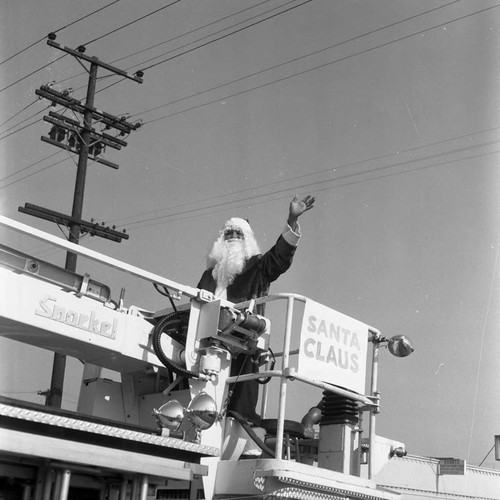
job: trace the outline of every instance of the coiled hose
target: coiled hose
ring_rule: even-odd
[[[183,311],[181,312],[175,311],[162,318],[153,329],[152,336],[152,343],[154,351],[158,358],[165,366],[169,370],[181,376],[189,378],[199,378],[199,374],[195,372],[188,370],[181,364],[169,358],[165,353],[162,347],[161,342],[162,335],[165,334],[182,345],[186,346],[186,335],[189,319],[189,311]]]

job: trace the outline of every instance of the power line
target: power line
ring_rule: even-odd
[[[141,69],[142,72],[179,57],[204,47],[208,45],[221,40],[246,29],[278,16],[312,1],[313,0],[307,0],[302,3],[263,19],[244,27],[215,39],[214,39],[185,51],[159,62]],[[249,21],[250,20],[263,15],[262,13],[245,20],[228,28],[224,28],[216,32],[189,43],[160,55],[152,58],[143,62],[148,62],[191,45],[222,32]],[[101,92],[123,81],[119,80],[97,91]],[[284,4],[263,13],[266,14],[283,7]],[[286,3],[292,3],[296,0],[292,0]],[[131,67],[126,70],[130,71],[133,68]],[[140,66],[137,64],[132,67]]]
[[[181,0],[176,0],[176,2],[174,2],[166,6],[160,8],[135,20],[122,26],[103,35],[89,42],[87,42],[87,45],[121,29],[137,22],[172,5],[176,3]],[[262,2],[250,8],[244,9],[236,13],[208,24],[202,27],[206,27],[217,22],[219,22],[230,17],[243,12],[250,9],[262,4],[266,3],[270,0],[266,0],[265,2]],[[221,39],[227,36],[228,36],[232,34],[228,34],[216,40],[213,40],[209,42],[198,47],[192,49],[184,53],[176,55],[177,56],[173,56],[176,57],[180,56],[209,44]],[[19,82],[44,68],[45,66],[44,66],[26,76],[1,90],[0,91],[5,90],[16,83],[20,83]],[[101,92],[123,81],[123,77],[122,79],[107,86],[99,90],[98,92]],[[262,22],[275,16],[300,6],[304,4],[300,4],[277,14],[275,14],[275,15],[260,21],[258,22]],[[270,10],[258,15],[260,16],[267,13],[282,7],[287,4],[284,4],[276,8]],[[213,35],[231,28],[231,27],[227,28],[224,28],[224,29],[210,35],[209,36],[213,36]],[[193,42],[191,43],[174,50],[179,50],[179,49],[189,45],[193,45],[191,44],[197,42]],[[259,16],[254,16],[250,18],[242,22],[248,22],[248,20],[252,19]],[[241,29],[245,29],[259,23],[256,23]],[[197,41],[200,41],[208,37],[204,37]],[[238,23],[238,24],[231,26],[233,27],[243,23]],[[311,1],[312,0],[307,0],[307,1],[303,3],[307,3]],[[157,64],[150,66],[153,67],[161,63],[157,63]],[[193,30],[193,32],[198,30],[202,28],[198,28],[195,30]],[[20,131],[27,127],[23,127],[25,128],[19,129],[19,131]],[[7,137],[13,134],[12,133],[6,136]],[[10,117],[8,121],[14,117]],[[291,0],[293,1],[287,3],[291,3],[295,0]],[[57,59],[55,62],[60,59]],[[165,43],[167,42],[163,42],[161,43]]]
[[[147,14],[135,20],[128,23],[98,37],[87,42],[85,45],[88,45],[107,36],[120,30],[131,25],[152,15],[170,6],[180,2],[180,0],[175,0],[174,2]],[[66,56],[66,53],[55,60],[37,69],[14,82],[1,89],[0,88],[0,93],[8,89],[15,85],[52,64],[58,61]],[[114,1],[120,1],[116,0]]]
[[[28,108],[43,99],[39,97],[38,99],[32,102],[23,108],[15,114],[2,123],[0,126],[1,127],[20,114]],[[43,109],[44,110],[39,111],[28,117],[23,120],[15,125],[13,127],[21,125],[23,123],[29,119],[34,117],[50,107],[52,106],[50,105]],[[8,132],[7,131],[7,130],[1,133],[0,132],[0,136]],[[50,83],[46,85],[50,85],[56,82],[50,82]],[[120,0],[115,0],[118,1]]]
[[[476,132],[457,136],[432,143],[382,155],[321,170],[277,181],[271,182],[237,191],[231,193],[231,195],[236,195],[270,186],[277,185],[330,172],[334,172],[366,163],[383,160],[391,157],[410,153],[427,148],[436,146],[454,141],[461,140],[500,129],[500,127],[492,127]],[[398,164],[392,164],[395,166],[407,164],[447,154],[465,151],[474,147],[496,144],[499,141],[488,141],[474,146],[469,146],[465,148],[450,150],[446,152],[419,158]],[[61,163],[67,158],[59,161],[1,187],[0,190],[46,170]],[[13,176],[18,174],[62,152],[58,152],[33,163],[14,173],[0,180],[2,182]],[[114,219],[113,222],[128,221],[132,218],[157,212],[156,210],[118,219]],[[213,197],[204,199],[203,203],[226,196],[227,195],[217,195]],[[192,202],[181,205],[176,205],[177,208],[192,205],[197,202]]]
[[[210,105],[221,101],[242,95],[278,83],[288,80],[297,76],[301,76],[315,70],[324,68],[330,65],[344,61],[357,56],[365,54],[377,49],[382,48],[401,41],[450,24],[496,8],[500,6],[499,4],[456,18],[402,37],[389,41],[350,55],[325,63],[319,65],[293,74],[270,81],[248,89],[242,90],[232,94],[224,96],[202,104],[196,105],[186,109],[144,122],[144,125],[151,124],[164,119],[168,118]]]
[[[138,113],[132,116],[141,115],[188,99],[193,97],[197,97],[204,94],[241,81],[264,73],[298,61],[306,58],[340,46],[345,44],[376,33],[383,30],[393,27],[397,25],[422,16],[455,3],[462,1],[463,0],[454,0],[446,4],[389,24],[351,38],[301,56],[288,60],[284,62],[244,76],[228,82],[218,85],[206,90],[181,98],[175,100]]]
[[[459,161],[480,158],[492,154],[500,153],[500,149],[491,152],[474,155],[457,160],[455,159],[428,166],[418,167],[404,171],[387,174],[382,175],[366,179],[353,181],[348,183],[320,188],[308,192],[318,193],[362,183],[405,174],[437,167],[450,164]],[[240,204],[268,196],[273,196],[277,193],[289,193],[283,196],[273,198],[269,200],[264,200],[263,203],[285,199],[289,197],[291,193],[295,193],[298,189],[302,189],[311,185],[306,185],[284,189],[276,192],[263,194],[243,199],[234,200],[234,201],[200,208],[161,217],[149,219],[152,221],[157,221],[159,220],[204,210],[210,210],[210,213],[213,213],[213,208],[219,208],[224,211],[230,204]],[[386,166],[354,174],[350,174],[334,180],[340,180],[386,169],[393,167],[391,166]],[[194,214],[186,217],[182,217],[174,220],[183,220],[187,218],[196,217],[201,214]],[[145,227],[157,224],[161,224],[161,222],[155,222],[152,224],[144,224],[144,221],[141,221],[142,227]],[[140,222],[127,224],[129,227]],[[324,182],[313,183],[316,184],[324,184]]]
[[[230,205],[240,206],[249,202],[254,201],[260,198],[271,197],[270,199],[260,201],[260,203],[268,203],[289,198],[289,195],[312,185],[308,184],[284,189],[270,193],[265,193],[241,199],[205,206],[171,214],[128,223],[129,228],[137,224],[141,224],[141,229],[150,226],[163,224],[167,218],[176,221],[199,217],[208,214],[198,213],[206,210],[210,210],[210,214],[226,210]],[[500,153],[500,149],[491,152],[483,153],[426,166],[418,167],[403,171],[380,175],[366,179],[358,180],[342,184],[315,189],[312,193],[317,193],[350,186],[366,182],[378,180],[389,177],[393,177],[450,164],[460,161],[479,158],[493,154]],[[376,172],[394,167],[394,165],[389,165],[361,172],[346,175],[335,179],[336,181],[358,176],[369,173]],[[284,194],[281,196],[274,196],[277,194]],[[49,256],[53,253],[49,251]]]
[[[143,71],[153,68],[159,65],[203,47],[233,35],[251,27],[288,12],[294,9],[302,6],[306,4],[311,2],[313,0],[305,0],[303,3],[290,7],[278,13],[276,13],[264,19],[258,21],[215,39],[181,53],[141,69]],[[270,12],[277,9],[272,9],[267,12]],[[223,31],[230,28],[226,28],[218,32]],[[198,41],[208,38],[204,37]],[[253,16],[251,19],[259,16]],[[242,23],[238,23],[233,26],[235,26]],[[249,22],[247,20],[242,22]],[[278,7],[281,8],[282,6]]]
[[[83,45],[88,45],[120,30],[142,20],[175,4],[180,2],[180,0],[175,0],[175,1],[167,5],[157,9],[128,23],[125,24],[111,31],[89,41]]]
[[[50,62],[35,70],[14,82],[1,89],[0,88],[0,92],[4,92],[3,91],[8,89],[20,82],[33,75],[45,68],[56,62],[57,62],[66,56],[66,54],[65,54]]]
[[[290,194],[299,190],[319,184],[323,185],[326,181],[319,181],[313,183],[296,186],[269,193],[265,193],[235,200],[208,205],[163,216],[153,217],[134,222],[128,222],[128,227],[138,224],[146,227],[165,223],[165,219],[183,220],[204,215],[199,213],[210,209],[210,213],[226,210],[229,205],[241,205],[242,203],[271,196],[271,198],[260,202],[263,203],[273,202],[287,198]],[[460,161],[479,158],[492,154],[500,153],[500,149],[489,152],[476,154],[431,165],[417,167],[407,170],[380,175],[366,179],[358,180],[333,186],[314,189],[314,193],[345,187],[362,183],[414,172],[451,164]],[[495,143],[499,141],[491,141],[487,143],[429,156],[422,158],[379,167],[338,177],[326,182],[331,183],[335,181],[343,180],[406,165],[458,151],[465,151],[469,149]],[[450,141],[459,139],[500,128],[496,127],[484,131],[457,137],[420,147],[411,148],[405,151],[393,153],[392,155],[396,155]],[[367,162],[387,156],[383,156],[337,167],[333,170],[339,170],[346,167]],[[231,193],[231,196],[270,185],[282,183],[278,180],[277,182]],[[204,202],[224,197],[224,194],[203,200]],[[193,205],[193,203],[187,203],[176,207]],[[294,177],[285,181],[294,180],[303,176]],[[108,222],[115,222],[124,218]],[[276,194],[285,194],[277,197]],[[150,221],[150,224],[143,224]]]
[[[425,30],[409,35],[406,36],[397,40],[392,41],[381,45],[388,45],[389,43],[393,43],[402,39],[407,38],[416,34],[419,34],[425,31],[428,31],[435,28],[443,25],[443,24],[447,24],[472,16],[490,9],[498,7],[498,5],[495,6],[491,7],[490,7],[474,13],[466,15],[456,19],[452,20],[437,26],[431,27],[433,28],[428,28]],[[358,54],[352,54],[354,55],[349,56],[347,57],[352,57]],[[151,122],[156,121],[158,120],[153,120],[150,122],[146,122],[149,123],[153,123]],[[375,48],[373,48],[367,50],[372,50],[378,47],[373,47]],[[373,30],[376,31],[377,31],[384,28],[380,28],[377,30]],[[453,3],[456,3],[454,2],[450,2],[450,4]],[[333,62],[331,62],[327,64],[331,64]],[[159,118],[161,119],[165,118],[164,116],[163,118]],[[449,4],[445,4],[448,5],[449,5]],[[402,22],[404,21],[399,21]]]
[[[53,33],[57,33],[62,30],[81,21],[82,20],[87,18],[97,13],[118,2],[120,0],[115,0],[109,4],[94,11],[71,22],[52,32]],[[0,65],[5,63],[17,56],[26,51],[32,47],[46,39],[46,35],[44,37],[32,43],[23,49],[14,54],[1,62],[0,61]]]
[[[20,110],[8,119],[2,123],[0,125],[1,128],[3,126],[11,120],[13,119],[38,101],[39,100],[34,100],[36,101],[33,101],[29,104],[25,106]]]
[[[9,133],[3,137],[0,138],[0,141],[5,139],[15,134],[16,133],[26,129],[27,128],[40,122],[37,120],[35,121],[30,123],[24,126]]]
[[[39,123],[38,120],[34,122],[33,122],[26,126],[19,129],[13,130],[11,128],[11,132],[12,133],[7,134],[8,131],[9,130],[3,131],[5,132],[0,133],[0,136],[2,136],[7,133],[4,137],[0,137],[0,140],[2,140],[34,124]],[[41,110],[26,118],[14,126],[15,127],[17,127],[28,120],[42,113],[47,109],[51,107],[50,105]]]
[[[313,182],[293,187],[245,198],[238,198],[238,200],[231,201],[200,208],[195,208],[173,214],[164,215],[160,215],[156,217],[144,218],[138,221],[132,222],[128,221],[127,224],[130,227],[136,224],[167,218],[188,213],[195,212],[209,208],[215,208],[229,204],[252,200],[261,197],[298,189],[311,188],[321,184],[327,184],[374,172],[410,165],[415,163],[433,159],[454,153],[462,153],[474,148],[496,144],[500,141],[490,141],[476,146],[469,146],[457,149],[413,159],[362,171],[344,175],[327,180]],[[299,176],[269,183],[233,192],[228,196],[242,195],[240,194],[250,191],[254,191],[266,187],[296,180],[309,176],[324,173],[330,171],[335,171],[381,159],[392,156],[410,152],[416,149],[420,149],[428,145],[417,148],[412,148],[406,151],[394,153],[390,155],[385,155],[374,158],[343,165],[333,168],[323,170],[319,172]],[[209,201],[215,199],[224,197],[227,195],[220,195],[204,200],[203,202]],[[484,156],[484,154],[469,156],[465,159],[469,159]],[[195,203],[188,203],[183,205],[177,205],[176,208],[192,205]],[[462,159],[457,160],[449,160],[440,164],[446,164],[455,161],[461,161]],[[316,192],[331,188],[331,186],[314,191]],[[447,141],[441,141],[431,145],[432,146]]]
[[[37,171],[27,175],[10,183],[5,185],[5,186],[0,187],[0,190],[10,186],[16,183],[26,179],[40,173],[61,163],[67,160],[69,158],[63,158],[63,159],[55,163],[49,165]],[[49,157],[45,158],[46,159]]]
[[[382,30],[392,27],[396,25],[416,18],[448,6],[458,2],[462,0],[454,0],[438,7],[428,10],[413,16],[407,18],[376,29],[330,46],[294,59],[285,62],[265,69],[223,84],[204,91],[193,95],[185,97],[169,103],[153,108],[142,113],[143,114],[154,110],[159,108],[168,106],[186,99],[206,93],[242,80],[277,68],[285,65],[325,51],[339,46],[349,42],[375,33]],[[154,46],[160,45],[181,37],[204,28],[221,21],[255,7],[264,4],[269,0],[267,0],[258,4],[247,9],[242,10],[213,22],[179,36],[170,39]],[[248,21],[254,18],[273,11],[287,4],[283,4],[283,5],[260,14],[258,16],[254,16],[240,23],[238,23],[228,28],[225,28],[200,39],[163,54],[164,55],[191,45],[216,34]],[[214,40],[185,52],[168,59],[166,60],[170,60],[176,57],[178,57],[192,51],[202,47],[208,44],[221,39],[221,38]],[[123,80],[120,80],[107,86],[99,90],[98,92],[101,92],[117,84]],[[150,13],[132,22],[136,22],[152,14]],[[153,58],[145,61],[143,63],[153,60],[162,56],[157,56]],[[147,68],[149,68],[162,63],[162,61],[151,66]],[[204,104],[205,105],[211,104],[215,101],[210,101],[212,102]],[[126,57],[116,60],[118,61],[130,56],[124,56]],[[274,16],[268,18],[260,21],[262,22]],[[301,4],[291,8],[293,8],[303,5]],[[188,111],[196,108],[191,108],[185,111]],[[172,115],[168,115],[164,118],[170,117]],[[101,38],[108,35],[103,35],[99,38]],[[117,29],[122,29],[125,25]],[[165,6],[160,9],[168,7],[169,6]],[[249,27],[254,25],[250,25]],[[229,34],[225,36],[229,36]],[[107,33],[110,34],[111,32]],[[141,51],[137,52],[140,53]]]
[[[3,182],[12,177],[19,174],[24,171],[35,166],[40,163],[61,153],[63,152],[61,151],[57,151],[57,152],[50,155],[35,162],[34,162],[27,166],[1,179],[0,178],[0,182]],[[1,190],[3,188],[1,187],[0,187]]]
[[[253,6],[252,6],[211,22],[161,42],[141,50],[112,61],[111,63],[114,64],[123,60],[153,49],[160,46],[201,30],[230,18],[268,2],[272,0],[265,0]],[[72,76],[58,82],[62,83],[71,79],[84,75],[84,73],[80,73],[80,74]],[[185,47],[202,40],[207,37],[202,38],[173,50],[179,50]],[[171,52],[171,51],[145,61],[140,64],[143,64]],[[218,32],[209,35],[207,36],[212,36]],[[229,29],[233,26],[224,29]]]
[[[118,59],[112,61],[113,64],[123,60],[129,58],[170,42],[186,36],[228,19],[235,16],[269,2],[273,0],[265,0],[250,7],[249,7],[228,15],[224,17],[211,22],[189,31],[153,45],[151,46]]]

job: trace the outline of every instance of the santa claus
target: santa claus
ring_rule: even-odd
[[[270,250],[262,254],[247,219],[231,218],[223,226],[207,257],[207,267],[198,284],[198,288],[210,291],[217,297],[223,298],[235,303],[243,302],[268,295],[270,283],[274,281],[290,267],[301,235],[298,219],[303,213],[313,208],[315,197],[307,196],[301,200],[296,195],[290,204],[287,223],[275,244]],[[236,383],[231,389],[232,393],[228,408],[241,414],[249,422],[258,426],[261,418],[255,411],[258,397],[258,383],[254,380]],[[232,364],[231,375],[256,372],[258,368],[256,361],[250,356],[240,354]],[[263,314],[263,308],[258,306],[256,313]]]

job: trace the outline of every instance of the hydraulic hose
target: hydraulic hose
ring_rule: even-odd
[[[186,334],[189,318],[189,311],[183,312],[179,312],[175,311],[164,317],[160,320],[154,328],[152,334],[152,344],[156,355],[166,368],[181,376],[189,378],[200,378],[198,373],[188,370],[179,363],[169,358],[165,353],[161,344],[161,338],[164,333],[185,347],[186,341]]]
[[[262,450],[273,458],[275,457],[274,451],[265,444],[257,435],[252,429],[251,427],[245,419],[241,414],[232,410],[227,411],[227,415],[234,418],[244,429],[250,437]]]

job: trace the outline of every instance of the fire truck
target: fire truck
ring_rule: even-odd
[[[395,356],[407,356],[414,348],[405,336],[385,337],[375,328],[298,294],[276,294],[237,305],[215,297],[206,291],[184,285],[7,218],[0,215],[0,226],[108,267],[114,272],[148,282],[164,296],[166,308],[157,310],[125,303],[124,289],[117,297],[100,277],[76,273],[0,244],[0,336],[76,358],[85,363],[76,412],[0,397],[0,499],[56,500],[243,499],[344,499],[383,500],[435,498],[500,498],[500,473],[467,466],[462,460],[418,457],[408,454],[404,444],[376,435],[376,419],[379,409],[377,374],[379,348],[384,345]],[[261,383],[260,408],[262,423],[257,428],[227,406],[235,384],[254,379]],[[303,418],[294,420],[287,415],[291,384],[318,392],[318,405],[303,409]],[[250,355],[261,365],[258,373],[231,375],[231,364],[238,355]],[[270,350],[270,335],[283,341],[281,353]],[[102,375],[108,369],[121,375],[116,381]],[[267,314],[273,305],[279,305],[277,319]],[[266,317],[257,313],[257,305],[266,303]]]

